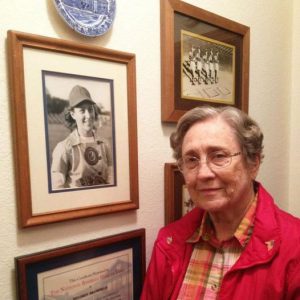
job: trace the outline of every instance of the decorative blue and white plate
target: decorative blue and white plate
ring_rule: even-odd
[[[83,35],[92,37],[102,35],[106,33],[111,27],[114,20],[116,7],[116,0],[54,0],[55,5],[60,15],[69,26],[74,30],[79,33]]]

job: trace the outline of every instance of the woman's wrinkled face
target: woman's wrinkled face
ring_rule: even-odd
[[[88,101],[84,101],[72,109],[71,114],[72,118],[75,120],[79,134],[83,136],[89,136],[93,133],[92,132],[95,122],[95,111],[94,107],[92,103]]]
[[[224,167],[217,167],[210,163],[207,163],[207,156],[211,156],[211,153],[219,153],[231,155],[242,151],[241,147],[238,142],[232,129],[221,117],[217,117],[196,123],[190,127],[183,139],[182,150],[182,158],[195,157],[201,161],[198,167],[192,170],[184,168],[183,173],[189,193],[196,206],[200,207],[210,212],[218,212],[239,206],[241,201],[249,201],[249,197],[253,194],[253,181],[256,176],[258,168],[258,164],[249,166],[246,161],[242,153],[231,158],[231,163]]]

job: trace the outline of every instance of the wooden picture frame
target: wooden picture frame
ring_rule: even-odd
[[[10,70],[10,79],[11,105],[14,139],[16,184],[20,227],[26,227],[84,217],[137,209],[139,205],[138,190],[138,180],[136,94],[135,55],[132,54],[74,42],[8,30],[8,54]],[[51,169],[52,165],[50,145],[52,137],[62,133],[62,125],[50,135],[49,93],[60,89],[64,92],[70,91],[66,87],[72,84],[83,84],[92,88],[95,96],[97,89],[100,95],[109,94],[108,98],[110,107],[108,112],[110,123],[111,152],[112,162],[111,181],[102,183],[96,181],[77,187],[68,186],[60,188],[54,188]],[[51,75],[55,80],[55,88],[50,89]],[[105,106],[99,111],[105,112]],[[68,102],[60,99],[60,103]],[[97,141],[97,145],[103,143]],[[104,158],[100,156],[96,160]]]
[[[165,188],[164,192],[165,206],[165,225],[166,225],[179,219],[188,212],[194,207],[193,203],[189,196],[187,189],[185,185],[184,179],[182,174],[178,168],[176,163],[165,163],[164,170],[164,180]]]
[[[162,99],[161,106],[161,117],[163,122],[176,122],[187,111],[197,106],[206,105],[218,106],[223,105],[232,105],[246,112],[248,111],[249,84],[249,62],[250,28],[241,24],[178,0],[161,0],[161,90]]]
[[[104,297],[108,294],[121,297],[117,299],[132,300],[130,299],[138,300],[141,293],[145,272],[145,229],[139,229],[124,233],[58,248],[32,254],[16,257],[15,262],[16,267],[18,299],[23,300],[54,299],[65,296],[65,299],[82,299],[89,295]]]

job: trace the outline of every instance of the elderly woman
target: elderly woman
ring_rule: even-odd
[[[98,185],[112,184],[112,176],[113,172],[111,151],[108,143],[102,138],[98,128],[96,126],[100,112],[99,108],[92,99],[88,90],[84,87],[77,85],[72,88],[69,97],[69,108],[65,116],[66,122],[72,131],[66,139],[58,143],[55,148],[52,155],[51,176],[52,188],[56,189],[86,187]]]
[[[190,195],[196,207],[179,220],[161,229],[156,240],[146,277],[141,300],[194,299],[226,299],[230,300],[241,299],[300,299],[300,221],[279,209],[263,186],[255,180],[263,157],[263,135],[257,123],[244,113],[233,107],[218,107],[196,107],[188,112],[180,119],[175,132],[171,137],[171,143],[178,166],[183,175]]]

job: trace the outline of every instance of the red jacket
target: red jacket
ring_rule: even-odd
[[[253,234],[247,246],[236,263],[225,275],[222,281],[218,299],[227,300],[241,299],[246,300],[257,300],[300,299],[300,220],[281,210],[275,205],[272,198],[263,187],[259,184],[258,195],[258,201]],[[140,300],[159,300],[176,299],[178,295],[189,261],[193,249],[191,244],[184,242],[192,234],[199,225],[203,216],[203,210],[196,208],[179,220],[161,229],[154,246],[151,260],[147,272],[142,293]]]

